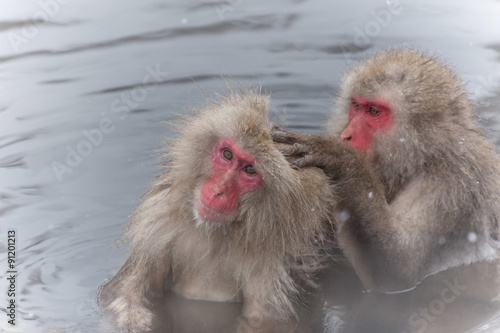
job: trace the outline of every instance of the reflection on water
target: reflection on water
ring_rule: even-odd
[[[327,305],[325,309],[331,309],[336,316],[332,316],[327,324],[337,324],[338,319],[343,319],[344,325],[338,332],[382,332],[386,333],[425,332],[483,332],[490,331],[480,329],[484,324],[499,316],[500,304],[498,299],[500,282],[498,273],[498,263],[482,263],[448,270],[427,278],[411,291],[393,294],[365,294],[356,300],[351,299],[345,303],[350,304],[349,311],[339,315],[335,305]],[[330,303],[334,304],[338,303],[337,293],[328,293],[326,297],[331,297]],[[498,326],[492,325],[497,328],[491,332],[498,331]],[[327,332],[337,332],[334,328]]]
[[[153,333],[168,332],[283,332],[311,333],[315,332],[334,333],[351,333],[368,332],[372,333],[453,332],[498,332],[500,317],[500,279],[498,263],[481,263],[453,269],[428,277],[415,288],[407,292],[388,294],[367,293],[363,289],[353,270],[339,263],[332,266],[328,271],[323,273],[319,281],[323,291],[307,295],[302,301],[302,306],[297,308],[300,321],[291,323],[274,322],[266,319],[266,314],[259,314],[250,320],[241,317],[241,304],[188,300],[169,292],[154,305],[154,311],[156,318],[153,329]]]
[[[268,2],[260,0],[186,2],[140,1],[23,1],[5,0],[0,11],[0,137],[0,290],[7,290],[7,231],[15,229],[17,238],[16,267],[18,273],[16,281],[17,326],[12,327],[0,315],[0,329],[17,332],[95,332],[98,319],[94,300],[98,285],[114,274],[124,261],[127,250],[114,246],[122,224],[158,171],[153,153],[160,145],[157,138],[170,134],[160,122],[183,112],[183,107],[202,104],[203,91],[224,89],[221,75],[247,84],[260,85],[272,94],[274,120],[297,130],[319,133],[328,113],[341,73],[352,63],[376,50],[394,45],[414,46],[438,54],[456,66],[474,98],[479,102],[482,122],[489,130],[490,139],[499,145],[500,37],[500,2],[484,0],[478,8],[473,2],[393,1],[359,1],[337,3],[325,0]],[[325,293],[313,295],[306,308],[302,309],[297,332],[376,332],[399,332],[426,327],[434,332],[498,332],[500,325],[495,297],[496,279],[483,268],[446,273],[455,275],[431,278],[414,291],[404,295],[374,295],[362,293],[356,279],[348,269],[324,276]],[[159,327],[174,332],[201,332],[250,331],[258,322],[239,327],[238,304],[208,304],[171,297],[158,305]],[[447,282],[456,283],[469,286],[460,295],[443,291]]]

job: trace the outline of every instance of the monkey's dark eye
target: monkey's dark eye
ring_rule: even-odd
[[[228,160],[232,160],[233,156],[232,152],[228,150],[224,150],[223,153],[224,158],[226,158]]]
[[[355,110],[359,110],[360,109],[360,105],[356,102],[354,102],[352,103],[355,109]]]
[[[255,174],[256,172],[255,168],[251,165],[246,166],[244,169],[243,167],[243,171],[249,174]]]
[[[369,113],[373,116],[378,115],[380,112],[376,109],[372,107],[369,109]]]

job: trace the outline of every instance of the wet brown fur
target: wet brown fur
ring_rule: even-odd
[[[297,136],[290,135],[286,140],[303,144],[299,150],[306,155],[299,165],[320,165],[334,180],[341,203],[337,206],[340,222],[337,227],[339,241],[358,274],[368,288],[394,291],[412,287],[427,275],[458,265],[497,259],[499,246],[500,192],[500,159],[493,145],[487,141],[477,121],[475,108],[463,85],[450,68],[437,59],[414,50],[396,50],[383,51],[360,63],[344,76],[338,97],[335,113],[329,124],[329,137]],[[366,158],[338,139],[348,123],[347,117],[352,95],[372,100],[380,98],[390,102],[395,125],[386,133],[376,133],[371,150]],[[297,146],[288,152],[298,151]]]
[[[391,132],[376,137],[368,159],[373,171],[383,184],[386,202],[378,207],[369,204],[370,198],[356,198],[360,206],[374,208],[373,217],[355,223],[358,229],[345,238],[344,243],[347,248],[352,247],[351,238],[357,234],[362,237],[371,236],[371,252],[368,257],[381,254],[383,258],[376,261],[385,272],[378,272],[375,268],[371,274],[383,285],[400,278],[399,288],[410,287],[426,275],[457,265],[497,258],[499,245],[500,193],[500,159],[493,145],[487,141],[478,123],[474,104],[468,96],[464,86],[449,67],[432,57],[413,50],[393,50],[381,53],[363,62],[346,75],[338,99],[338,108],[346,114],[353,94],[362,96],[368,99],[378,97],[390,101],[395,122]]]
[[[106,286],[101,294],[101,305],[115,316],[119,327],[133,331],[143,331],[149,329],[152,319],[148,304],[156,295],[162,295],[165,276],[173,274],[174,289],[186,297],[225,301],[243,299],[252,301],[269,310],[269,314],[278,319],[288,318],[294,314],[293,306],[299,295],[300,289],[296,276],[312,281],[313,275],[323,261],[321,240],[331,229],[329,216],[334,199],[323,172],[315,168],[295,170],[278,150],[270,135],[272,126],[268,119],[269,97],[256,90],[232,90],[225,96],[219,96],[218,100],[208,101],[204,108],[197,110],[178,125],[179,138],[169,144],[164,173],[160,176],[134,212],[128,225],[125,239],[130,241],[131,254],[124,266]],[[199,188],[211,173],[210,156],[215,145],[222,138],[230,138],[256,159],[255,168],[263,177],[263,187],[241,195],[236,219],[226,226],[196,222],[192,207]]]

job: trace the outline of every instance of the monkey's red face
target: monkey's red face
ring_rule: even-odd
[[[212,172],[208,179],[204,182],[201,188],[199,200],[196,207],[199,217],[205,221],[222,222],[228,222],[232,214],[236,212],[238,205],[240,196],[246,192],[260,187],[262,183],[262,176],[256,172],[254,167],[255,161],[252,157],[238,146],[234,141],[227,139],[221,139],[213,150],[211,157]]]
[[[390,105],[387,101],[381,100],[370,100],[352,95],[348,118],[348,124],[341,134],[341,140],[347,142],[353,147],[364,153],[368,153],[370,151],[374,135],[377,131],[386,132],[392,127],[393,120]]]

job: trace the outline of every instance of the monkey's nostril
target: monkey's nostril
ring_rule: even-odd
[[[344,141],[350,141],[352,138],[352,136],[346,136],[341,139]]]

